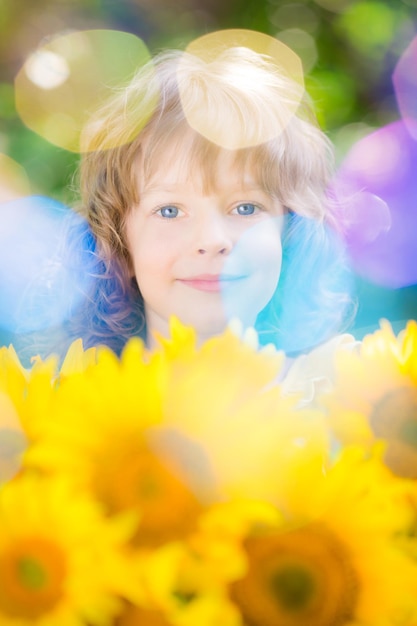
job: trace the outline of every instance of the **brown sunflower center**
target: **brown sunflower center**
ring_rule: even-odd
[[[278,531],[250,538],[246,544],[248,563],[248,570],[244,578],[231,585],[231,597],[241,611],[244,621],[250,626],[304,626],[309,623],[318,626],[341,626],[354,617],[358,593],[357,577],[346,546],[326,528],[318,524],[314,524],[286,532]]]
[[[314,582],[314,577],[305,568],[295,565],[288,564],[288,566],[274,573],[271,579],[271,588],[273,595],[277,598],[279,603],[288,611],[295,611],[300,607],[307,606],[314,594],[315,589]]]
[[[376,403],[370,416],[370,424],[375,435],[379,438],[386,440],[387,446],[385,457],[385,461],[392,471],[399,476],[415,479],[417,478],[417,388],[405,387],[392,391],[384,396]]]
[[[106,456],[105,461],[96,464],[96,470],[93,480],[93,489],[112,513],[128,509],[137,509],[140,515],[140,523],[136,539],[136,544],[158,544],[173,537],[184,536],[193,526],[202,507],[192,491],[170,466],[167,462],[152,451],[144,441],[134,440],[122,443],[118,451],[116,445]]]
[[[18,570],[18,577],[23,585],[29,589],[37,590],[38,589],[42,589],[45,585],[47,581],[47,573],[43,565],[35,559],[26,557],[21,559],[17,564]]]
[[[23,619],[37,619],[50,612],[62,598],[64,583],[66,575],[66,563],[64,555],[59,547],[41,538],[31,538],[13,544],[0,554],[0,612],[12,618]]]

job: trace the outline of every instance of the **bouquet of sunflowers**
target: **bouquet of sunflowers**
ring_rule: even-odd
[[[417,626],[417,324],[413,322],[396,338],[388,324],[365,338],[358,352],[338,351],[336,357],[337,379],[333,390],[322,395],[316,408],[301,407],[296,396],[285,395],[277,381],[283,366],[283,354],[255,349],[228,331],[197,348],[193,331],[173,322],[170,339],[161,340],[159,348],[148,352],[139,340],[130,340],[120,359],[106,348],[83,350],[80,342],[73,343],[59,371],[54,358],[35,361],[29,372],[23,369],[12,347],[0,349],[0,626]]]

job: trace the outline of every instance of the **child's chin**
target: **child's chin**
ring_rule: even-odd
[[[195,330],[200,340],[201,341],[220,334],[223,333],[228,325],[228,320],[224,314],[222,315],[216,315],[208,316],[202,320],[200,315],[198,319],[187,318],[189,320],[181,320],[185,325],[192,326]]]

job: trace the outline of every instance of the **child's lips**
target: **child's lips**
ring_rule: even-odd
[[[191,288],[202,291],[211,292],[219,292],[228,286],[238,281],[242,280],[246,277],[242,275],[208,274],[202,274],[200,275],[178,279],[179,282]]]

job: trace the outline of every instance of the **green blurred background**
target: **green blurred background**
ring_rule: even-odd
[[[46,195],[69,204],[74,201],[71,181],[77,164],[77,155],[50,144],[24,126],[16,113],[14,101],[14,78],[29,54],[51,35],[78,30],[102,28],[126,31],[140,36],[152,53],[166,47],[183,47],[194,38],[210,31],[225,28],[242,28],[258,30],[281,39],[298,53],[303,62],[308,90],[313,98],[321,125],[335,143],[337,162],[340,163],[351,145],[362,136],[400,117],[392,87],[391,76],[398,59],[417,32],[417,0],[366,1],[342,0],[200,0],[0,0],[0,153],[7,154],[23,167],[29,177],[32,193]],[[381,316],[390,319],[399,329],[406,319],[417,318],[417,286],[409,286],[399,289],[385,289],[357,277],[359,307],[354,329],[358,336],[375,328]]]

